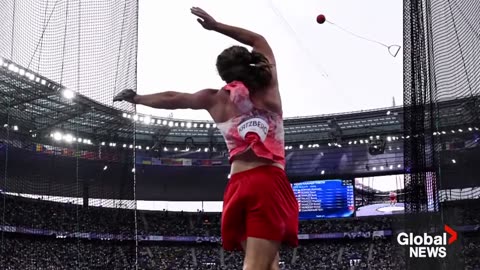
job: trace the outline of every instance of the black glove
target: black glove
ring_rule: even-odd
[[[118,93],[113,99],[114,102],[123,101],[129,102],[131,103],[135,103],[134,101],[134,97],[138,94],[131,89],[125,89]]]

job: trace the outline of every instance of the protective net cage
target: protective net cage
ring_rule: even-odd
[[[112,96],[124,88],[136,89],[137,21],[137,1],[5,0],[0,3],[0,200],[0,269],[132,269],[137,263],[137,237],[134,165],[135,147],[134,123],[121,116],[125,113],[133,114],[136,108],[125,103],[113,104]],[[105,239],[114,239],[124,244],[113,244]]]
[[[404,0],[404,135],[406,139],[404,143],[404,162],[407,173],[405,177],[405,202],[406,218],[405,229],[420,233],[427,231],[442,231],[444,224],[453,223],[454,216],[441,204],[445,199],[445,189],[452,190],[456,188],[475,187],[475,182],[472,178],[472,165],[468,158],[472,151],[478,153],[478,141],[480,76],[480,1],[441,0],[437,1],[423,0]],[[426,260],[410,259],[407,264],[410,269],[464,269],[461,253],[462,240],[451,246],[446,259]],[[425,213],[440,210],[439,218],[433,218]]]

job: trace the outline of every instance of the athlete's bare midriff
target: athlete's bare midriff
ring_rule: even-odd
[[[257,167],[269,165],[278,167],[284,170],[284,166],[282,164],[278,163],[256,156],[254,152],[251,150],[247,150],[246,152],[238,155],[233,158],[233,161],[231,165],[231,170],[230,174],[232,175],[240,172],[249,170]]]

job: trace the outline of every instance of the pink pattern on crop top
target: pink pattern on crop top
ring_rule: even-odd
[[[230,163],[234,157],[250,149],[258,156],[286,166],[285,165],[284,132],[283,119],[281,115],[273,112],[261,109],[255,108],[250,98],[248,89],[242,82],[234,81],[225,86],[223,89],[230,92],[230,99],[237,107],[241,114],[217,125],[225,139],[230,155]]]

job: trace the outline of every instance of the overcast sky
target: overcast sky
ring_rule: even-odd
[[[139,0],[138,92],[144,94],[169,90],[193,92],[206,88],[219,88],[224,85],[217,74],[215,67],[216,56],[226,47],[236,44],[233,40],[216,33],[204,30],[190,13],[189,7],[200,6],[221,22],[250,29],[264,35],[272,46],[277,59],[285,117],[336,113],[392,106],[393,96],[397,105],[402,103],[402,49],[396,58],[392,57],[386,48],[350,35],[328,23],[320,25],[314,20],[318,14],[323,14],[332,22],[357,34],[389,45],[396,44],[402,45],[402,16],[403,1],[384,0],[286,1],[261,0],[239,0],[165,1]],[[173,112],[174,118],[210,119],[206,112],[179,110]],[[137,111],[166,117],[171,111],[155,110],[139,106]]]

